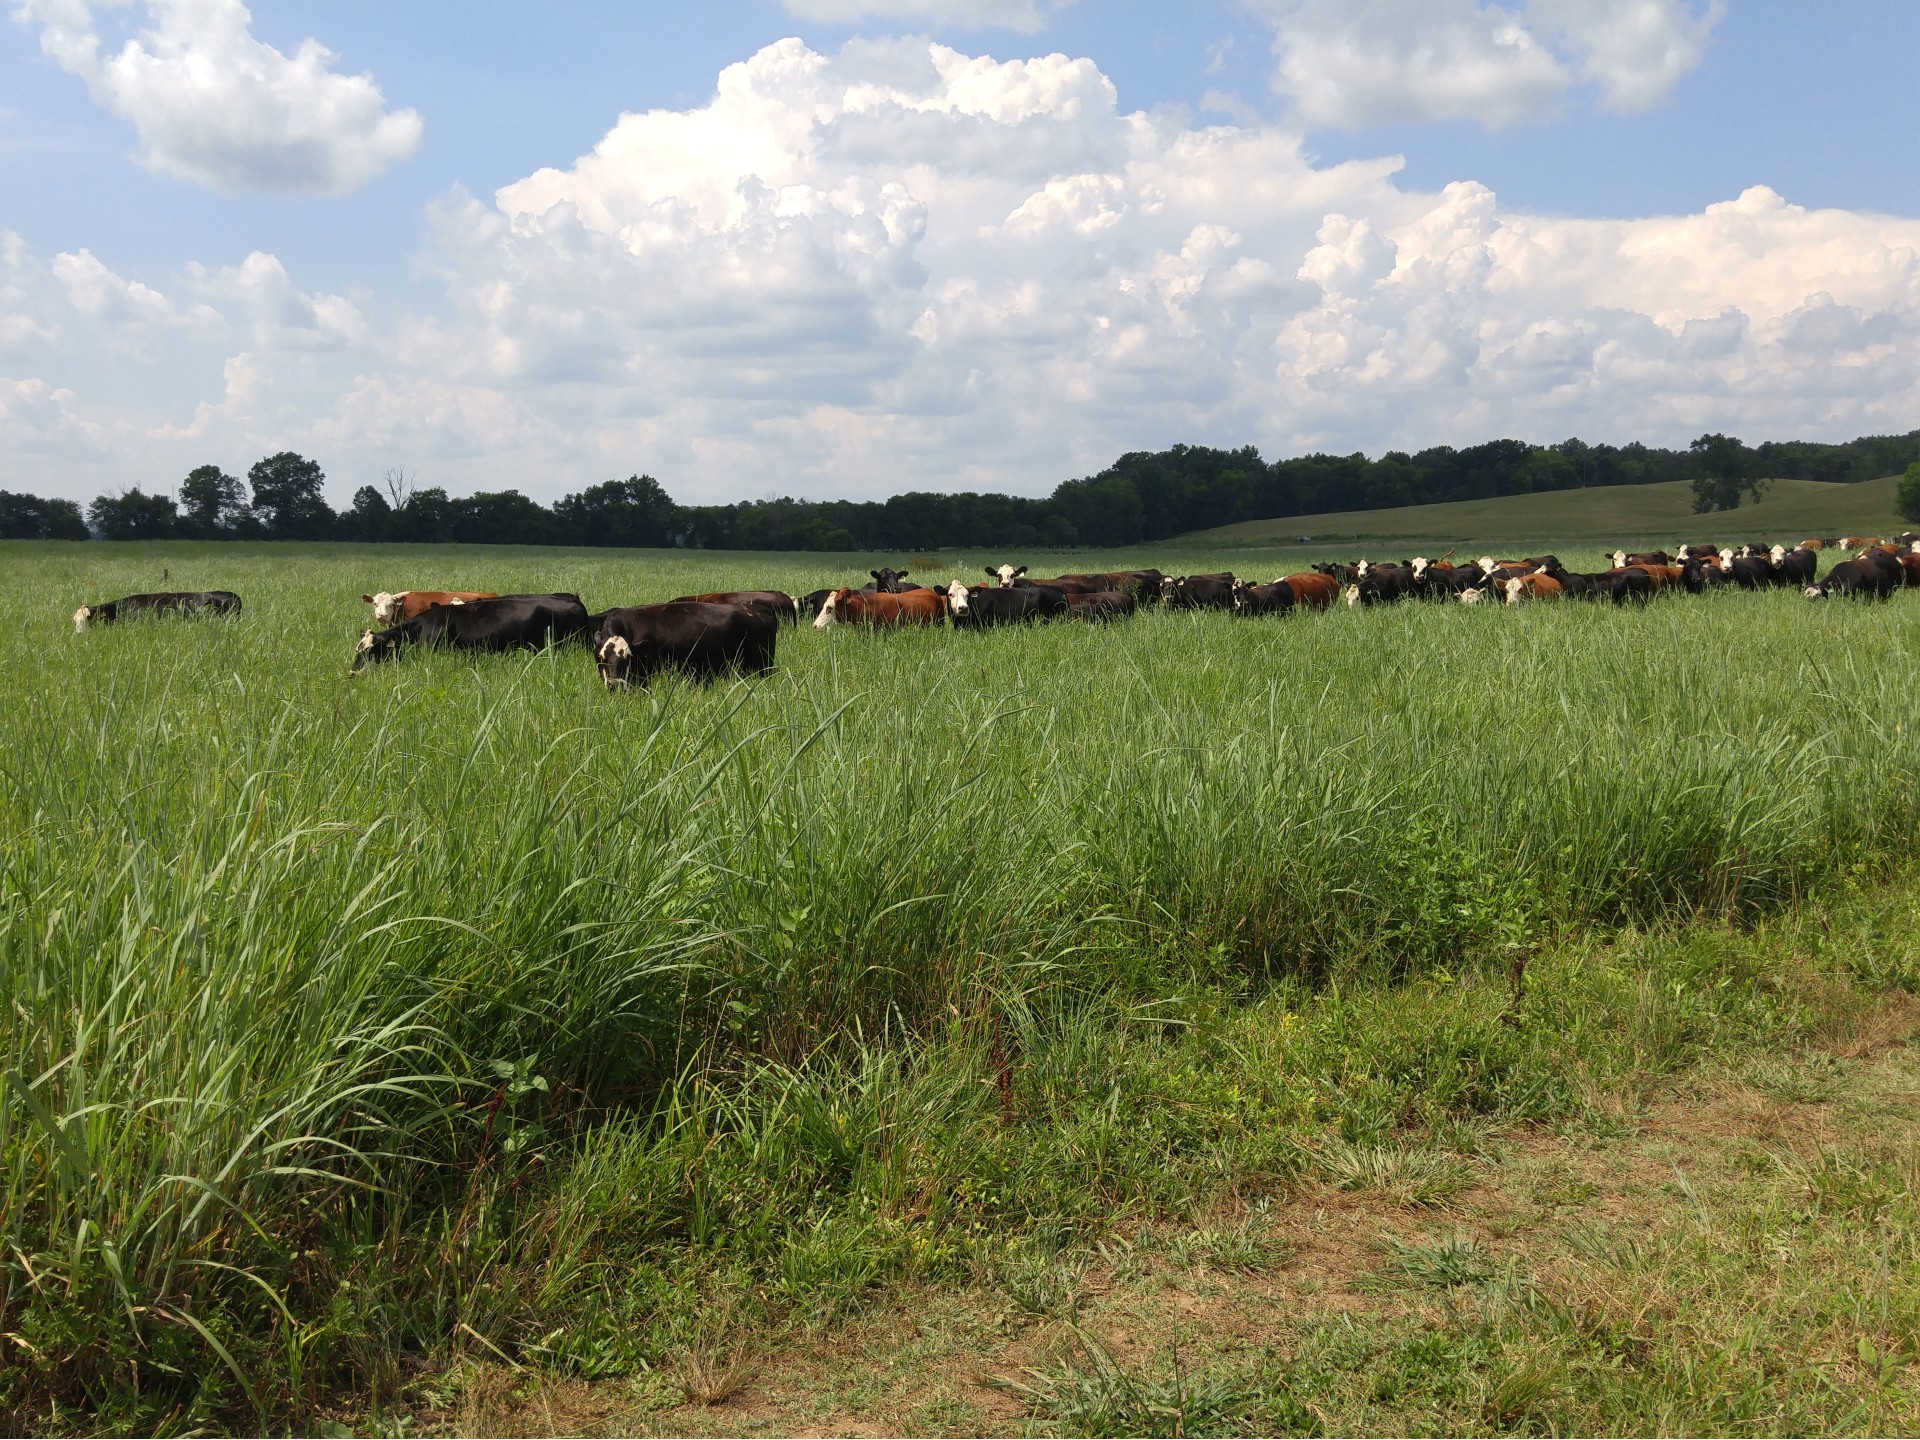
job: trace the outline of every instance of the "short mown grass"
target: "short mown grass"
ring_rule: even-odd
[[[303,1424],[348,1394],[376,1408],[421,1369],[466,1354],[587,1378],[681,1370],[689,1393],[744,1375],[736,1335],[834,1323],[890,1283],[995,1280],[1021,1309],[1072,1318],[1078,1282],[1060,1253],[1128,1216],[1183,1213],[1218,1189],[1283,1191],[1302,1177],[1437,1210],[1474,1177],[1486,1124],[1620,1127],[1647,1075],[1811,1031],[1775,951],[1741,932],[1846,893],[1853,931],[1792,940],[1860,994],[1914,983],[1913,955],[1859,897],[1903,870],[1914,838],[1917,700],[1897,664],[1913,611],[1730,593],[1639,610],[1403,608],[1260,623],[1157,612],[1120,626],[984,634],[782,634],[779,673],[751,683],[606,696],[585,654],[419,655],[348,682],[361,591],[409,584],[579,591],[594,608],[743,583],[807,590],[840,572],[784,557],[95,545],[9,547],[0,616],[0,985],[0,1413],[22,1428],[112,1430]],[[129,624],[75,638],[67,617],[80,601],[161,586],[239,590],[238,622]],[[1620,951],[1622,929],[1661,937]]]

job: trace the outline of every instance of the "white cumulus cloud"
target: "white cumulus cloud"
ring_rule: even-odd
[[[104,43],[96,25],[93,0],[18,0],[16,17],[39,28],[41,49],[65,70],[84,80],[97,104],[132,124],[141,140],[141,161],[155,170],[230,191],[257,190],[296,193],[338,193],[350,190],[416,150],[424,125],[411,109],[390,110],[371,75],[342,75],[331,68],[335,56],[315,39],[305,39],[290,57],[250,34],[251,15],[241,0],[145,0],[149,25],[115,51]]]
[[[1402,186],[1394,159],[1319,164],[1290,123],[1196,125],[1177,111],[1125,112],[1097,65],[1062,55],[999,62],[921,41],[858,42],[828,56],[790,39],[727,68],[706,104],[623,115],[591,151],[480,197],[453,195],[436,208],[425,253],[435,302],[401,309],[313,291],[271,254],[170,277],[120,277],[87,250],[39,259],[17,238],[0,234],[0,375],[17,386],[9,413],[39,439],[0,446],[16,487],[86,495],[110,482],[160,484],[209,459],[234,467],[280,447],[315,454],[335,479],[338,500],[400,461],[454,491],[515,486],[546,499],[608,477],[648,470],[689,503],[784,493],[876,497],[908,489],[1000,488],[1039,493],[1133,449],[1255,443],[1268,455],[1466,444],[1500,436],[1681,443],[1709,428],[1763,440],[1910,429],[1920,381],[1920,220],[1804,207],[1761,185],[1690,214],[1612,220],[1527,215],[1471,180],[1432,193]]]
[[[1682,76],[1699,64],[1724,0],[1711,0],[1699,11],[1686,0],[1531,0],[1506,6],[1474,0],[1251,0],[1275,24],[1275,87],[1289,99],[1297,121],[1310,126],[1353,128],[1375,124],[1466,118],[1492,129],[1550,113],[1576,88],[1592,86],[1609,109],[1645,109],[1663,99]]]

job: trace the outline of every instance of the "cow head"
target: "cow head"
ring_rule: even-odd
[[[618,635],[608,635],[597,644],[595,654],[596,662],[606,690],[624,690],[630,688],[633,659],[632,647],[626,639]]]
[[[1486,592],[1484,587],[1477,588],[1473,587],[1462,588],[1458,595],[1461,603],[1471,605],[1480,603]]]
[[[388,657],[395,644],[390,631],[376,632],[372,630],[364,630],[361,635],[350,668],[350,676],[357,674],[368,665],[380,662]]]
[[[839,622],[839,613],[841,598],[848,592],[842,589],[831,592],[825,599],[818,614],[813,623],[815,630],[824,630]]]
[[[1806,587],[1803,593],[1808,600],[1821,600],[1826,598],[1828,592],[1826,584],[1814,584]]]
[[[1414,579],[1423,580],[1430,562],[1426,557],[1416,557],[1412,560],[1410,568]]]
[[[1355,580],[1365,578],[1371,568],[1370,562],[1363,558],[1356,562],[1354,569],[1354,576]]]
[[[373,606],[373,615],[376,626],[385,629],[399,623],[403,604],[408,592],[380,592],[373,595],[363,595],[363,600]]]
[[[1163,576],[1159,585],[1159,596],[1162,602],[1170,601],[1176,593],[1177,587],[1177,580],[1171,576]]]
[[[955,580],[949,586],[947,592],[949,608],[954,616],[966,615],[969,611],[969,587],[962,582]]]
[[[1770,563],[1777,567],[1783,562],[1788,552],[1784,545],[1776,544],[1770,548],[1768,555]]]
[[[898,571],[886,567],[868,571],[876,583],[877,590],[881,593],[899,593],[899,582],[907,578],[910,572],[903,570]]]
[[[1616,549],[1610,556],[1611,561],[1614,568],[1622,568],[1626,565],[1627,552],[1622,549]]]
[[[1356,607],[1360,604],[1361,589],[1358,583],[1351,583],[1346,587],[1345,594],[1346,603],[1350,609]]]
[[[1920,555],[1920,540],[1914,540],[1910,546],[1910,553]]]
[[[1231,597],[1233,610],[1240,611],[1246,609],[1251,602],[1251,588],[1247,581],[1236,579],[1232,587]]]
[[[1024,565],[1017,567],[1003,564],[997,567],[986,567],[986,573],[997,579],[1001,588],[1011,587],[1017,578],[1027,573],[1028,567]]]
[[[1484,573],[1489,573],[1497,567],[1497,561],[1490,555],[1483,555],[1477,559],[1476,563]]]
[[[1503,586],[1505,593],[1505,603],[1509,605],[1518,604],[1526,592],[1523,579],[1519,577],[1513,577],[1505,581]]]
[[[76,635],[82,633],[86,630],[94,612],[93,607],[84,605],[74,611],[73,620]]]

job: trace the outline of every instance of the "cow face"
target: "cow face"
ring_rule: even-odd
[[[87,628],[93,614],[93,607],[83,605],[74,612],[73,619],[76,634],[83,633]]]
[[[1483,572],[1490,572],[1497,567],[1497,563],[1492,555],[1483,555],[1477,559],[1477,563]]]
[[[1826,598],[1827,592],[1826,585],[1808,585],[1803,592],[1806,598],[1810,600],[1821,600]]]
[[[1424,579],[1430,561],[1424,557],[1416,557],[1412,560],[1410,568],[1414,579],[1419,580]]]
[[[1459,592],[1459,598],[1462,604],[1472,605],[1480,603],[1485,593],[1485,588],[1466,587]]]
[[[969,587],[959,581],[954,581],[949,586],[947,591],[949,608],[954,616],[969,614]]]
[[[373,616],[376,626],[383,629],[399,624],[404,601],[408,592],[380,592],[373,595],[363,595],[363,600],[373,605]]]
[[[1019,576],[1025,575],[1028,571],[1028,567],[1024,565],[1017,567],[1004,564],[997,567],[986,567],[986,574],[997,578],[1000,588],[1009,588]]]
[[[900,589],[899,582],[907,578],[910,572],[904,570],[896,571],[887,566],[868,572],[875,582],[877,591],[881,593],[898,593]]]
[[[1163,603],[1171,600],[1176,592],[1176,581],[1174,577],[1168,576],[1163,576],[1159,585],[1159,597]]]
[[[1363,558],[1356,563],[1354,573],[1355,579],[1364,579],[1371,568],[1370,562]]]
[[[1360,586],[1355,583],[1347,586],[1345,592],[1345,601],[1349,608],[1357,607],[1360,603]]]
[[[1251,601],[1251,588],[1245,580],[1236,580],[1233,585],[1231,594],[1232,598],[1232,606],[1235,611],[1245,610]]]
[[[385,660],[393,648],[394,642],[386,632],[362,631],[350,669],[350,675],[356,675],[367,666]]]
[[[838,610],[843,591],[837,590],[828,595],[822,605],[819,613],[812,624],[816,630],[824,630],[837,623],[839,619]]]
[[[630,689],[633,660],[633,652],[628,640],[618,635],[610,635],[596,647],[596,661],[604,686],[609,691]]]

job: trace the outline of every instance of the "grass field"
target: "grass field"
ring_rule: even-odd
[[[527,1425],[547,1385],[627,1396],[623,1421],[687,1428],[679,1402],[738,1399],[750,1358],[770,1370],[904,1295],[934,1311],[988,1292],[1063,1325],[1096,1248],[1259,1222],[1200,1248],[1264,1275],[1316,1224],[1302,1198],[1337,1193],[1386,1217],[1449,1213],[1499,1146],[1563,1135],[1621,1144],[1662,1088],[1710,1067],[1821,1077],[1823,1047],[1897,1008],[1917,981],[1911,876],[1920,713],[1905,663],[1920,610],[1731,592],[1631,609],[1406,607],[1269,621],[1156,612],[1113,627],[884,635],[783,631],[779,672],[750,684],[605,695],[584,651],[475,659],[429,653],[347,680],[362,591],[406,585],[579,591],[593,609],[730,585],[810,589],[847,575],[846,558],[324,547],[8,545],[0,610],[0,984],[0,1420],[35,1431]],[[1913,1429],[1920,1262],[1898,1124],[1886,1123],[1727,1240],[1761,1268],[1671,1262],[1712,1294],[1652,1341],[1642,1317],[1583,1311],[1550,1285],[1496,1287],[1508,1260],[1484,1233],[1462,1254],[1409,1229],[1375,1266],[1471,1302],[1391,1396],[1361,1382],[1400,1321],[1269,1364],[1208,1352],[1205,1427],[1153,1355],[1055,1346],[1019,1373],[1007,1410],[929,1413],[912,1426],[1160,1433],[1175,1428]],[[75,605],[162,584],[235,589],[242,618],[70,632]],[[1858,1304],[1764,1309],[1794,1283],[1849,1276]],[[994,556],[945,556],[922,572],[969,574]],[[1183,570],[1236,559],[1183,551]]]
[[[1335,542],[1474,544],[1502,540],[1532,542],[1551,535],[1559,545],[1596,541],[1607,550],[1620,543],[1671,546],[1714,537],[1742,542],[1764,538],[1791,544],[1810,536],[1893,534],[1909,527],[1894,511],[1898,477],[1844,485],[1797,480],[1774,480],[1763,498],[1729,514],[1701,518],[1691,513],[1692,491],[1686,482],[1604,487],[1368,511],[1343,512],[1246,522],[1182,536],[1173,545],[1209,549],[1288,543],[1303,533],[1325,544]]]

